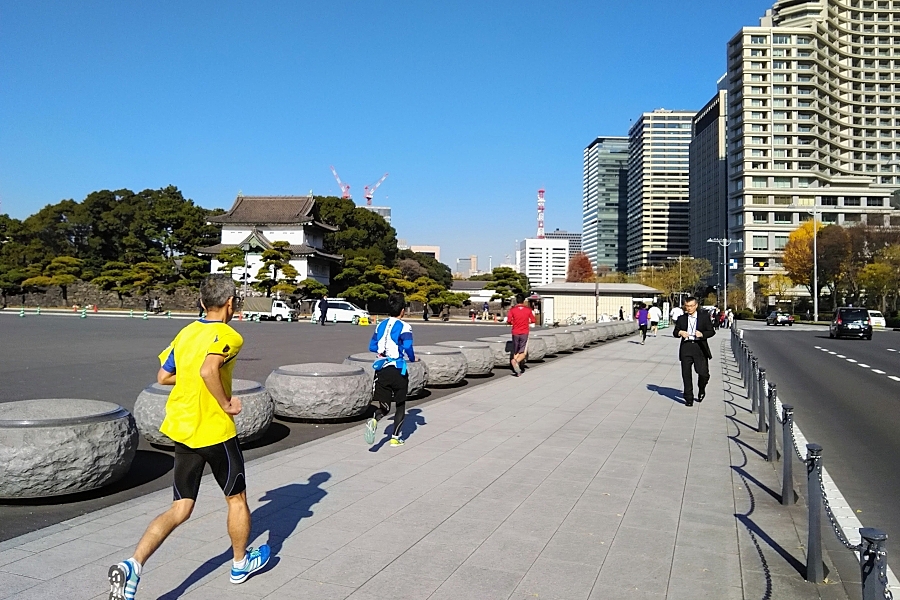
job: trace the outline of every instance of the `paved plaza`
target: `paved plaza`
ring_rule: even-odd
[[[405,447],[390,448],[380,434],[373,448],[364,443],[360,427],[248,462],[249,495],[254,521],[252,544],[269,543],[275,555],[267,570],[238,587],[229,584],[230,544],[225,531],[225,506],[216,483],[207,476],[192,519],[175,532],[145,567],[137,598],[184,599],[485,599],[631,599],[846,598],[837,573],[829,571],[829,584],[817,586],[803,582],[805,505],[783,508],[772,490],[781,489],[776,471],[758,456],[763,438],[749,432],[747,403],[726,353],[727,333],[713,339],[712,379],[707,400],[688,409],[681,402],[677,341],[667,336],[639,345],[631,337],[577,353],[527,371],[520,379],[506,376],[414,409],[407,422]],[[0,543],[0,598],[22,600],[35,598],[106,599],[108,565],[128,557],[148,522],[171,503],[170,491],[159,491]]]

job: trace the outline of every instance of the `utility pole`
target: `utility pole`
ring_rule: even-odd
[[[743,242],[739,239],[731,239],[727,238],[710,238],[706,241],[709,243],[716,243],[723,248],[723,265],[724,269],[723,274],[723,310],[727,312],[727,290],[728,268],[728,248],[731,244]]]

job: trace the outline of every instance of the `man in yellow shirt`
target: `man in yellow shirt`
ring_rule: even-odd
[[[140,540],[132,558],[112,566],[109,571],[110,600],[133,600],[144,564],[174,529],[190,517],[196,500],[205,465],[209,464],[213,475],[225,494],[228,509],[227,524],[234,554],[231,582],[238,585],[267,564],[270,554],[269,547],[247,548],[251,525],[251,517],[246,498],[246,481],[243,457],[237,439],[234,417],[241,412],[240,399],[231,396],[234,364],[243,343],[242,337],[228,325],[240,303],[233,280],[227,274],[213,274],[200,287],[201,301],[208,316],[183,328],[160,357],[161,366],[156,379],[160,385],[174,385],[166,405],[166,415],[160,430],[175,442],[173,501],[171,508],[153,520]]]

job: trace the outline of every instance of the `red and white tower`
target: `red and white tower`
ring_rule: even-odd
[[[544,219],[545,201],[544,197],[545,189],[539,189],[537,195],[537,221],[538,225],[537,232],[537,239],[545,239],[544,228]]]

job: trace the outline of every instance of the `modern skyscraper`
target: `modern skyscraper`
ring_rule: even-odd
[[[554,231],[545,233],[545,238],[550,239],[565,239],[569,241],[569,260],[575,255],[582,252],[582,234],[578,233],[570,232],[564,230],[556,229]]]
[[[697,114],[692,121],[693,134],[690,146],[689,177],[690,255],[696,258],[706,258],[712,266],[712,272],[708,280],[710,284],[722,285],[724,272],[719,244],[708,243],[707,239],[727,237],[727,222],[728,176],[726,164],[726,120],[727,94],[722,88]],[[725,81],[722,77],[720,85]]]
[[[603,267],[613,271],[625,271],[627,267],[626,218],[629,149],[627,137],[597,137],[584,151],[583,182],[583,212],[582,247],[596,269]]]
[[[542,239],[532,238],[521,240],[518,254],[519,264],[519,272],[526,274],[532,286],[548,284],[557,281],[565,281],[568,266],[569,248],[569,241],[565,239],[550,239],[546,237]]]
[[[894,23],[900,20],[900,4],[883,0],[780,0],[760,21],[759,27],[745,27],[728,42],[728,103],[729,225],[732,235],[744,242],[733,254],[744,272],[748,302],[753,300],[759,277],[780,271],[779,257],[791,231],[816,212],[824,223],[884,225],[899,224],[890,214],[889,195],[898,185],[897,168],[900,162],[900,63],[893,54],[900,43]],[[759,261],[768,264],[760,270]]]
[[[632,271],[644,266],[664,263],[669,257],[689,254],[689,149],[694,112],[659,109],[642,114],[629,130],[628,197],[627,208],[627,270]]]

